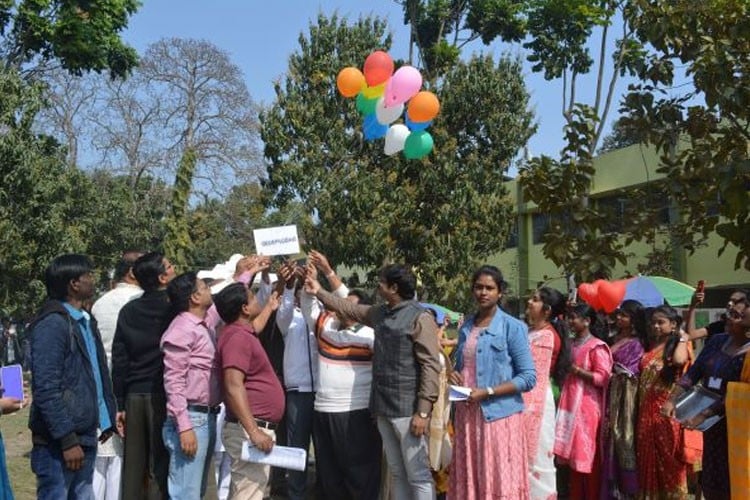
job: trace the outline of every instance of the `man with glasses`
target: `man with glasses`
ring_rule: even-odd
[[[167,400],[167,419],[164,425],[163,438],[170,455],[168,482],[168,489],[171,499],[198,500],[205,495],[207,474],[216,439],[216,419],[220,409],[221,395],[216,349],[216,327],[219,321],[208,285],[193,272],[187,272],[177,277],[168,284],[167,291],[175,317],[161,339],[161,345],[164,356],[164,384]]]
[[[127,303],[119,313],[112,351],[112,379],[118,407],[117,424],[124,437],[124,451],[122,477],[122,499],[164,499],[168,498],[167,485],[169,457],[161,435],[166,415],[166,404],[163,375],[163,360],[160,344],[161,338],[172,317],[166,287],[175,275],[171,262],[158,252],[150,252],[138,258],[133,265],[133,273],[144,292],[142,296]]]

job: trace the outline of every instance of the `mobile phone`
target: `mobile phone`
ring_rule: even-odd
[[[705,287],[705,281],[703,280],[699,280],[697,284],[696,291],[696,293],[704,293]]]

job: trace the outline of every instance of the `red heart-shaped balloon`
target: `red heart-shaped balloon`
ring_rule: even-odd
[[[578,288],[578,296],[593,308],[596,309],[600,309],[601,305],[598,299],[597,286],[591,283],[582,283]]]
[[[625,295],[625,281],[621,280],[610,282],[602,280],[598,288],[598,296],[603,309],[607,313],[611,313],[617,308],[622,301]]]

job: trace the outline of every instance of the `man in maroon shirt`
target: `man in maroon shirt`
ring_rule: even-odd
[[[265,308],[261,309],[253,293],[243,283],[235,283],[224,288],[215,298],[216,309],[226,325],[222,330],[219,338],[218,349],[227,410],[222,438],[225,447],[232,460],[229,498],[255,499],[262,500],[265,487],[269,479],[270,466],[241,461],[242,442],[249,440],[250,444],[265,452],[270,452],[274,444],[276,426],[284,414],[284,392],[252,325],[265,322],[278,305],[278,294],[273,294]]]

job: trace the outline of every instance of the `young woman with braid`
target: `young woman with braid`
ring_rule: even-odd
[[[687,478],[689,466],[685,456],[683,436],[679,422],[662,413],[662,407],[669,399],[671,392],[689,364],[692,355],[689,348],[677,350],[678,345],[687,343],[687,336],[681,336],[680,329],[681,317],[675,309],[667,305],[655,307],[651,315],[652,346],[642,359],[638,394],[639,406],[636,439],[637,465],[639,485],[638,499],[688,499]]]
[[[551,383],[553,377],[561,387],[570,367],[570,350],[567,325],[562,320],[566,305],[566,299],[559,291],[548,287],[542,287],[535,292],[527,303],[526,320],[529,326],[528,335],[537,375],[537,383],[533,390],[523,395],[526,408],[524,414],[528,442],[530,474],[530,498],[535,499],[544,499],[555,498],[557,493],[553,448],[555,428],[555,406]]]

